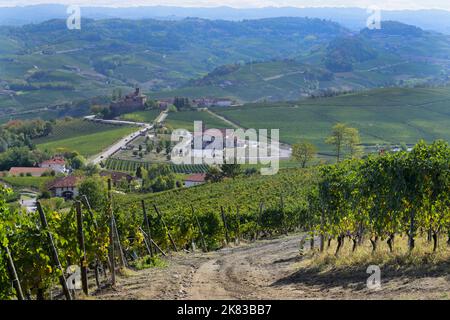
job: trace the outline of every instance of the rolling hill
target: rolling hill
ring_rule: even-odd
[[[328,92],[355,91],[380,87],[413,87],[419,85],[441,85],[449,82],[450,51],[450,37],[438,33],[428,32],[416,27],[391,21],[383,21],[381,30],[372,30],[364,29],[357,33],[336,37],[324,45],[314,47],[306,54],[299,54],[289,59],[253,62],[224,66],[217,68],[203,77],[190,81],[180,89],[158,93],[157,96],[185,96],[196,97],[210,95],[231,97],[241,101],[268,101],[293,100],[312,95],[320,95]]]
[[[316,144],[322,154],[332,154],[331,148],[323,142],[334,124],[338,122],[343,122],[360,129],[363,146],[364,144],[369,152],[376,144],[385,145],[415,144],[420,138],[429,141],[439,139],[450,140],[450,87],[444,88],[386,88],[328,98],[309,99],[297,102],[269,103],[248,104],[241,107],[221,108],[215,108],[214,111],[229,120],[245,128],[280,129],[280,140],[287,143],[295,143],[303,138]]]
[[[450,51],[450,36],[391,21],[383,22],[381,30],[365,30],[355,33],[331,21],[306,18],[277,18],[237,21],[211,20],[188,18],[181,20],[83,20],[81,30],[67,30],[64,20],[52,20],[38,24],[15,27],[0,27],[0,121],[8,121],[12,115],[16,118],[41,116],[47,118],[60,116],[62,112],[77,115],[87,113],[93,97],[100,97],[106,104],[114,88],[120,88],[124,93],[138,85],[152,97],[182,96],[193,97],[205,96],[230,97],[242,102],[296,100],[312,95],[323,95],[330,92],[353,91],[382,87],[429,85],[443,85],[449,81]]]
[[[34,109],[63,104],[74,100],[110,94],[113,88],[121,87],[126,91],[137,85],[148,91],[176,88],[194,78],[200,77],[222,65],[241,61],[279,59],[308,52],[310,47],[324,44],[338,36],[347,34],[348,30],[333,22],[306,18],[276,18],[236,22],[216,20],[186,19],[179,21],[141,20],[82,20],[82,30],[67,30],[65,20],[53,20],[37,24],[14,27],[0,27],[0,112]]]

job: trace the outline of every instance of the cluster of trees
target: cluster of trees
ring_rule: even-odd
[[[50,135],[53,131],[54,121],[45,121],[38,119],[35,120],[13,120],[1,126],[0,127],[0,152],[4,152],[10,148],[27,146],[25,147],[33,148],[33,144],[31,140],[37,138],[44,137]]]
[[[429,241],[433,240],[434,250],[438,247],[439,236],[444,232],[448,233],[450,241],[450,148],[447,142],[437,141],[430,145],[422,141],[410,152],[387,153],[383,155],[371,155],[364,160],[347,160],[331,166],[322,167],[320,181],[309,195],[309,210],[305,211],[304,221],[316,235],[320,235],[322,247],[326,237],[338,239],[337,254],[341,248],[346,237],[352,238],[354,251],[364,238],[371,240],[374,252],[380,240],[387,240],[390,250],[394,252],[394,238],[399,235],[407,235],[409,248],[413,249],[418,233],[428,234]]]
[[[144,154],[148,154],[154,151],[155,152],[159,154],[160,153],[164,151],[165,155],[166,155],[168,160],[170,160],[171,151],[173,146],[171,141],[169,140],[160,140],[154,141],[147,137],[145,143],[143,144],[139,144],[138,146],[138,150],[134,150],[133,153],[134,156],[138,156],[143,159],[144,155]]]
[[[7,151],[0,153],[0,171],[6,171],[13,167],[17,166],[30,167],[35,166],[45,160],[49,159],[52,156],[49,153],[35,149],[31,150],[27,147],[15,147],[7,150]]]
[[[165,164],[154,164],[147,170],[142,167],[138,167],[136,173],[136,177],[142,179],[142,185],[141,190],[147,192],[158,192],[173,189],[176,187],[180,187],[182,186],[180,182],[177,182],[175,174],[171,170],[169,165]]]
[[[209,182],[219,182],[223,180],[225,178],[230,178],[234,179],[235,178],[243,173],[241,165],[239,164],[234,163],[230,164],[225,163],[219,166],[209,166],[208,170],[206,173],[205,180]],[[248,175],[254,172],[252,169],[250,173],[250,171],[246,171],[247,176]]]
[[[47,159],[51,156],[49,153],[36,150],[32,140],[33,139],[46,136],[52,133],[53,129],[53,121],[35,120],[16,120],[8,122],[0,127],[0,170],[8,170],[14,166],[33,166],[42,161]]]
[[[361,145],[361,141],[358,129],[350,127],[347,125],[342,123],[338,123],[334,125],[330,134],[325,140],[326,143],[332,146],[335,152],[337,163],[346,158],[353,159],[360,158],[363,154],[363,148]],[[317,157],[317,149],[315,145],[305,140],[298,142],[292,146],[292,158],[299,162],[302,168],[306,167],[308,163],[312,162]]]
[[[4,129],[8,131],[17,135],[23,135],[31,139],[43,137],[50,135],[53,131],[54,121],[46,121],[39,119],[33,120],[16,120],[10,121],[3,126]]]
[[[179,97],[175,97],[174,100],[173,104],[176,108],[179,111],[184,109],[188,109],[191,108],[191,104],[188,98]]]

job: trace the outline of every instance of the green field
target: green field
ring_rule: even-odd
[[[122,115],[120,118],[122,120],[137,122],[141,122],[152,123],[158,116],[161,112],[160,110],[156,109],[150,109],[152,110],[139,111]]]
[[[105,167],[107,169],[116,171],[132,173],[134,174],[139,167],[143,167],[147,170],[155,163],[118,159],[110,158],[106,160]],[[182,174],[201,173],[205,173],[209,167],[203,164],[197,165],[181,165],[169,164],[170,168],[171,168],[172,172]]]
[[[295,103],[248,104],[242,107],[222,108],[217,108],[213,111],[246,128],[255,128],[280,129],[280,139],[284,142],[292,144],[301,139],[309,140],[318,146],[321,152],[330,152],[330,147],[323,143],[334,123],[343,122],[360,130],[363,145],[388,144],[414,144],[420,139],[431,141],[438,139],[450,140],[450,88],[430,89],[378,89],[366,92],[345,95],[331,98],[311,99]]]
[[[18,177],[8,176],[6,177],[1,177],[0,180],[4,181],[6,183],[14,188],[30,188],[39,189],[42,185],[46,184],[52,180],[56,178],[52,177],[27,177],[29,176],[22,177]]]
[[[181,128],[191,131],[195,130],[194,129],[194,121],[202,121],[204,125],[208,128],[214,128],[219,129],[224,128],[228,128],[231,126],[205,111],[182,111],[180,112],[174,112],[169,114],[165,121],[166,125],[174,129]]]
[[[133,126],[121,126],[96,123],[78,119],[67,121],[59,121],[55,126],[53,134],[45,138],[33,140],[39,149],[56,152],[61,149],[76,151],[86,157],[94,155],[98,153],[123,137],[138,129]]]

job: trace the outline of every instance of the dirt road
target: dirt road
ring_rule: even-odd
[[[298,268],[302,258],[299,254],[299,245],[303,235],[295,235],[272,240],[265,240],[204,254],[177,254],[168,259],[168,266],[164,268],[155,268],[139,271],[125,277],[120,277],[115,289],[108,289],[96,295],[98,299],[272,299],[371,299],[378,298],[387,299],[412,298],[416,299],[431,298],[447,299],[450,286],[448,276],[425,274],[418,278],[412,278],[403,273],[386,275],[383,290],[375,291],[367,289],[366,282],[368,276],[365,265],[358,271],[350,270],[346,273],[332,274],[323,274],[316,270],[302,270]]]
[[[288,298],[297,299],[302,298],[295,289],[286,297],[286,288],[282,289],[273,283],[293,272],[293,262],[299,259],[299,243],[302,236],[298,235],[280,239],[259,241],[251,244],[246,244],[233,248],[228,248],[205,254],[201,253],[193,254],[177,254],[170,258],[169,266],[165,268],[156,268],[140,271],[131,276],[121,278],[115,290],[109,290],[98,295],[101,299],[246,299],[277,298],[279,290],[283,290],[284,294],[278,298]]]

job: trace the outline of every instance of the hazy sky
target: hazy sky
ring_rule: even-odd
[[[210,7],[217,6],[229,6],[239,8],[245,8],[273,6],[280,7],[284,6],[307,7],[315,6],[318,7],[322,6],[349,7],[368,7],[372,5],[378,6],[382,9],[390,10],[393,9],[439,9],[450,10],[450,0],[0,0],[0,6],[30,5],[35,4],[49,3],[72,4],[95,6],[116,6],[160,5]]]

